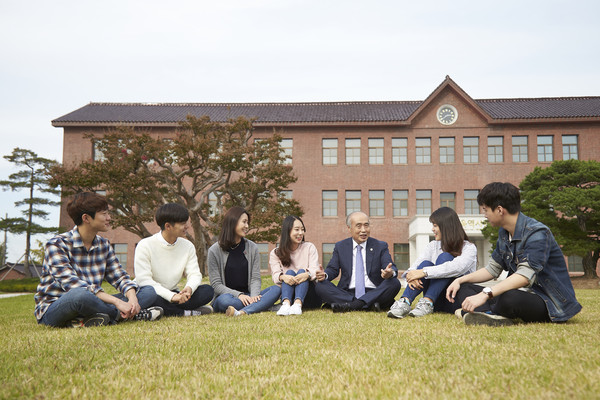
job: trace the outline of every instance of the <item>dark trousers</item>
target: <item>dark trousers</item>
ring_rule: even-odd
[[[193,310],[207,304],[212,300],[214,293],[213,288],[209,285],[200,285],[194,292],[188,301],[182,304],[172,303],[159,296],[157,296],[153,305],[158,306],[163,308],[165,316],[183,316],[185,310]]]
[[[489,312],[509,318],[514,319],[520,319],[526,322],[550,322],[550,320],[544,300],[539,296],[534,293],[524,291],[516,289],[512,289],[500,295],[496,296],[481,306],[474,311]],[[458,308],[467,297],[480,293],[484,287],[470,283],[463,283],[455,296],[455,303]]]
[[[366,293],[359,299],[366,303],[366,309],[371,307],[374,303],[378,302],[383,310],[392,306],[395,297],[401,289],[401,283],[397,278],[393,277],[394,278],[384,279],[382,283],[375,288],[366,288]],[[356,299],[353,289],[343,290],[328,280],[316,283],[316,292],[323,302],[330,304],[339,303],[349,303]]]

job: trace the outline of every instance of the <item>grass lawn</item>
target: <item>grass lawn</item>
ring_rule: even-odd
[[[115,326],[81,329],[55,329],[37,325],[33,315],[33,295],[0,299],[0,398],[48,399],[79,398],[136,399],[145,398],[178,399],[204,398],[219,399],[304,399],[308,398],[409,399],[485,399],[508,398],[531,399],[568,398],[583,399],[600,398],[600,290],[577,289],[577,297],[585,308],[567,324],[535,324],[496,328],[466,326],[452,315],[438,314],[420,319],[393,320],[380,313],[332,314],[329,310],[307,311],[301,316],[279,317],[272,312],[236,318],[218,315],[184,318],[165,318],[156,322],[130,322]]]

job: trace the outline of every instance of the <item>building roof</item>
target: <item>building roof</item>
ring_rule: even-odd
[[[447,75],[446,78],[426,100],[419,101],[343,102],[260,103],[92,103],[52,121],[53,126],[102,125],[174,125],[184,121],[188,115],[198,117],[207,115],[212,121],[223,122],[242,116],[255,119],[256,125],[335,124],[407,124],[427,106],[444,90],[453,90],[469,104],[480,112],[489,122],[510,123],[566,120],[570,121],[595,120],[600,119],[600,97],[521,98],[517,99],[490,99],[474,100]]]
[[[145,123],[158,124],[172,124],[184,121],[187,115],[199,116],[208,115],[212,121],[222,122],[241,116],[256,118],[256,122],[268,124],[359,122],[366,123],[399,122],[407,120],[422,102],[418,101],[402,102],[391,101],[389,102],[343,102],[311,103],[92,103],[52,121],[53,125],[57,127],[78,124],[104,124],[108,123],[131,124]],[[600,117],[600,97],[573,97],[565,98],[495,99],[473,100],[494,119],[501,120],[509,119],[513,120],[589,118]]]

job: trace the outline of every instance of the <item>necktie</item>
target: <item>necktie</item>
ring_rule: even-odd
[[[356,246],[355,271],[355,297],[358,299],[365,294],[365,283],[364,274],[365,272],[361,250],[361,245]]]

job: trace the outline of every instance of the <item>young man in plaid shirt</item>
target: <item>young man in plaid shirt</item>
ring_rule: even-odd
[[[120,264],[108,240],[96,234],[108,231],[111,217],[108,212],[108,204],[105,198],[95,193],[85,192],[76,194],[67,206],[67,212],[76,225],[71,231],[55,236],[46,243],[43,273],[35,297],[35,316],[39,323],[56,327],[75,326],[99,326],[131,319],[140,320],[158,320],[164,311],[159,307],[150,307],[156,299],[156,293],[151,286],[140,288],[132,280]],[[104,279],[121,293],[115,295],[109,295],[103,291],[101,284]]]

